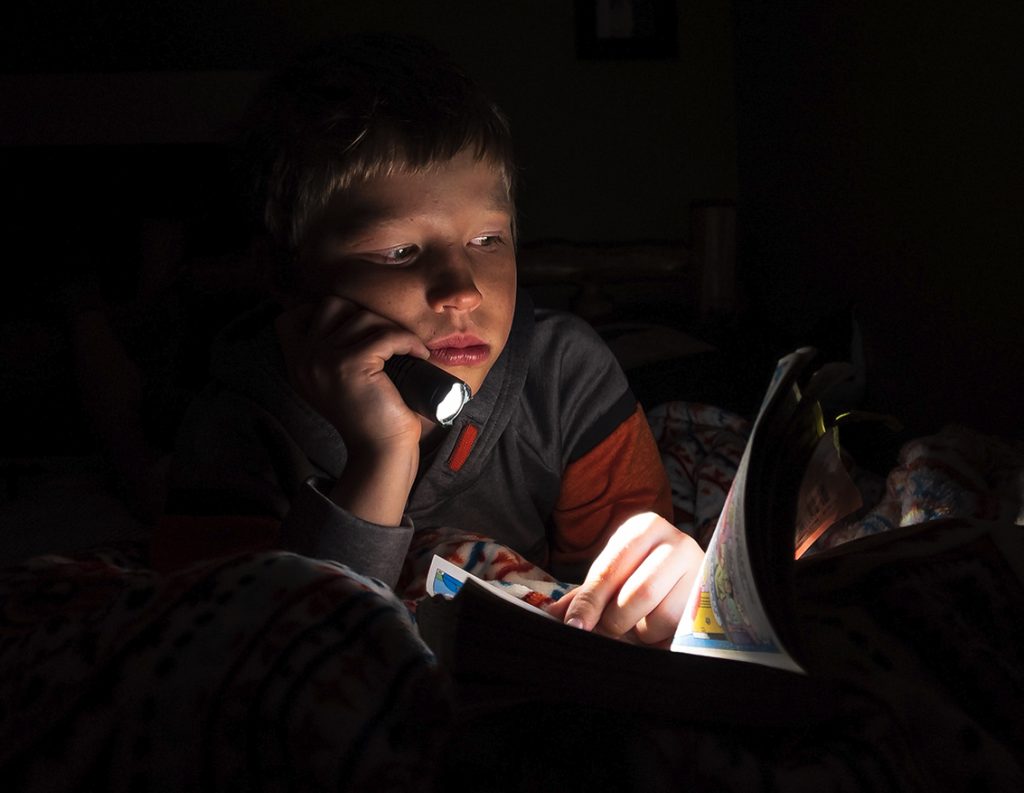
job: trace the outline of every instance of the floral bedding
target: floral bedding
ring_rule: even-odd
[[[342,566],[283,553],[243,554],[161,577],[146,566],[146,548],[134,542],[77,554],[40,556],[0,572],[0,776],[9,790],[419,790],[458,784],[469,789],[530,790],[521,776],[486,771],[487,762],[469,762],[454,714],[451,685],[414,629],[414,610],[431,556],[436,552],[483,578],[501,581],[535,604],[558,598],[568,588],[484,534],[439,530],[417,534],[397,595]],[[1024,597],[1019,579],[993,566],[962,572],[952,563],[944,576],[907,574],[875,584],[874,597],[899,597],[886,631],[876,631],[857,603],[869,594],[853,585],[805,605],[806,626],[841,660],[881,681],[873,691],[851,691],[838,721],[813,729],[798,723],[768,735],[674,724],[644,725],[628,742],[632,756],[625,789],[812,790],[1024,789],[1024,634]],[[1024,522],[1024,449],[959,428],[909,443],[886,480],[858,475],[869,506],[818,541],[822,549],[899,526],[943,517]],[[676,523],[706,543],[741,456],[749,427],[744,420],[718,408],[678,402],[656,408],[648,415],[672,482]],[[559,726],[538,702],[532,721],[544,729],[533,736],[516,726],[512,747],[559,741]],[[532,771],[561,781],[590,779],[569,757]],[[970,601],[978,611],[994,600],[1012,605],[996,619],[973,621],[954,607]]]

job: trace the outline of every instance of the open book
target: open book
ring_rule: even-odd
[[[759,411],[748,442],[671,646],[674,651],[754,662],[796,672],[804,671],[794,656],[789,602],[792,560],[799,558],[830,525],[861,507],[861,497],[843,465],[834,429],[826,429],[818,400],[829,388],[848,377],[851,370],[844,364],[829,364],[805,376],[816,351],[805,347],[780,360]]]
[[[844,364],[829,364],[808,375],[809,365],[816,353],[805,347],[780,360],[753,425],[751,435],[670,649],[678,652],[752,662],[794,672],[803,671],[794,654],[789,627],[788,589],[792,560],[802,554],[829,525],[860,507],[860,495],[844,469],[834,434],[825,427],[818,399],[829,387],[846,378],[850,370]],[[499,585],[490,585],[436,556],[427,576],[428,595],[453,598],[468,579],[480,588],[544,618],[548,615],[516,598]]]
[[[981,657],[1019,657],[1019,615],[1024,589],[1024,530],[1012,523],[960,517],[895,528],[818,554],[801,556],[822,530],[858,506],[860,497],[845,473],[832,430],[826,428],[818,402],[831,385],[847,377],[845,364],[812,369],[813,350],[801,349],[780,361],[764,398],[709,549],[672,642],[673,652],[634,644],[571,628],[519,599],[513,587],[485,582],[439,559],[430,571],[427,597],[416,611],[420,632],[454,682],[458,710],[485,718],[517,708],[534,715],[538,703],[614,714],[613,718],[758,727],[835,722],[838,704],[853,690],[884,699],[916,680],[958,642],[981,647]],[[958,676],[957,692],[969,690]]]
[[[860,507],[860,496],[843,465],[833,430],[825,426],[818,399],[833,385],[849,377],[849,366],[830,363],[811,372],[815,351],[804,347],[779,361],[752,427],[751,435],[671,646],[672,652],[624,643],[565,626],[498,585],[481,580],[436,556],[427,578],[428,599],[420,604],[417,617],[422,636],[466,688],[502,687],[523,697],[551,695],[552,665],[566,664],[574,673],[556,677],[559,696],[573,698],[570,692],[579,684],[581,701],[604,679],[606,699],[610,690],[626,690],[618,677],[624,668],[643,669],[643,681],[631,680],[628,699],[619,704],[635,711],[646,700],[652,712],[658,712],[674,682],[699,674],[704,681],[720,680],[725,688],[737,679],[765,681],[765,686],[748,686],[741,712],[724,712],[720,695],[687,690],[687,699],[707,697],[706,711],[735,721],[746,713],[792,713],[794,700],[810,707],[793,610],[793,563],[830,524]],[[775,698],[772,703],[751,702],[751,696]],[[691,669],[680,675],[682,661]],[[720,659],[747,663],[722,663]]]

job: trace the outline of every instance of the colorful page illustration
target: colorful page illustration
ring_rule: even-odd
[[[784,648],[765,610],[751,566],[746,523],[748,516],[746,498],[752,449],[763,447],[765,435],[778,441],[782,428],[794,413],[799,397],[795,384],[796,373],[813,354],[812,350],[801,350],[780,361],[762,405],[695,583],[671,646],[672,651],[747,661],[796,672],[804,671]]]
[[[552,615],[524,601],[507,591],[503,585],[482,579],[449,562],[435,554],[427,574],[426,585],[428,596],[440,595],[446,598],[451,598],[455,596],[467,580],[471,579],[484,586],[491,592],[501,598],[520,607],[549,619],[555,619]]]

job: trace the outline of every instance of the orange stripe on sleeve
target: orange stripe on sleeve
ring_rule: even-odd
[[[552,543],[552,564],[573,565],[591,562],[603,548],[609,537],[626,519],[642,512],[653,511],[671,521],[672,517],[671,490],[656,443],[639,404],[632,415],[624,421],[605,439],[582,457],[568,465],[563,476],[561,493],[554,512],[555,536]]]

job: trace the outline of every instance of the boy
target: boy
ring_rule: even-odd
[[[414,530],[446,525],[480,533],[514,549],[564,580],[587,580],[553,607],[556,614],[577,627],[659,643],[671,635],[702,554],[694,541],[658,515],[670,515],[669,489],[653,438],[617,364],[593,330],[567,315],[537,312],[516,288],[512,145],[504,117],[459,70],[422,42],[363,36],[320,53],[277,77],[257,102],[251,142],[261,164],[261,208],[274,253],[278,302],[238,321],[224,333],[210,363],[217,381],[194,405],[181,430],[170,511],[186,514],[231,514],[251,545],[261,525],[268,542],[306,555],[334,559],[394,586]],[[420,357],[466,381],[475,396],[448,430],[408,409],[382,367],[394,354]]]

